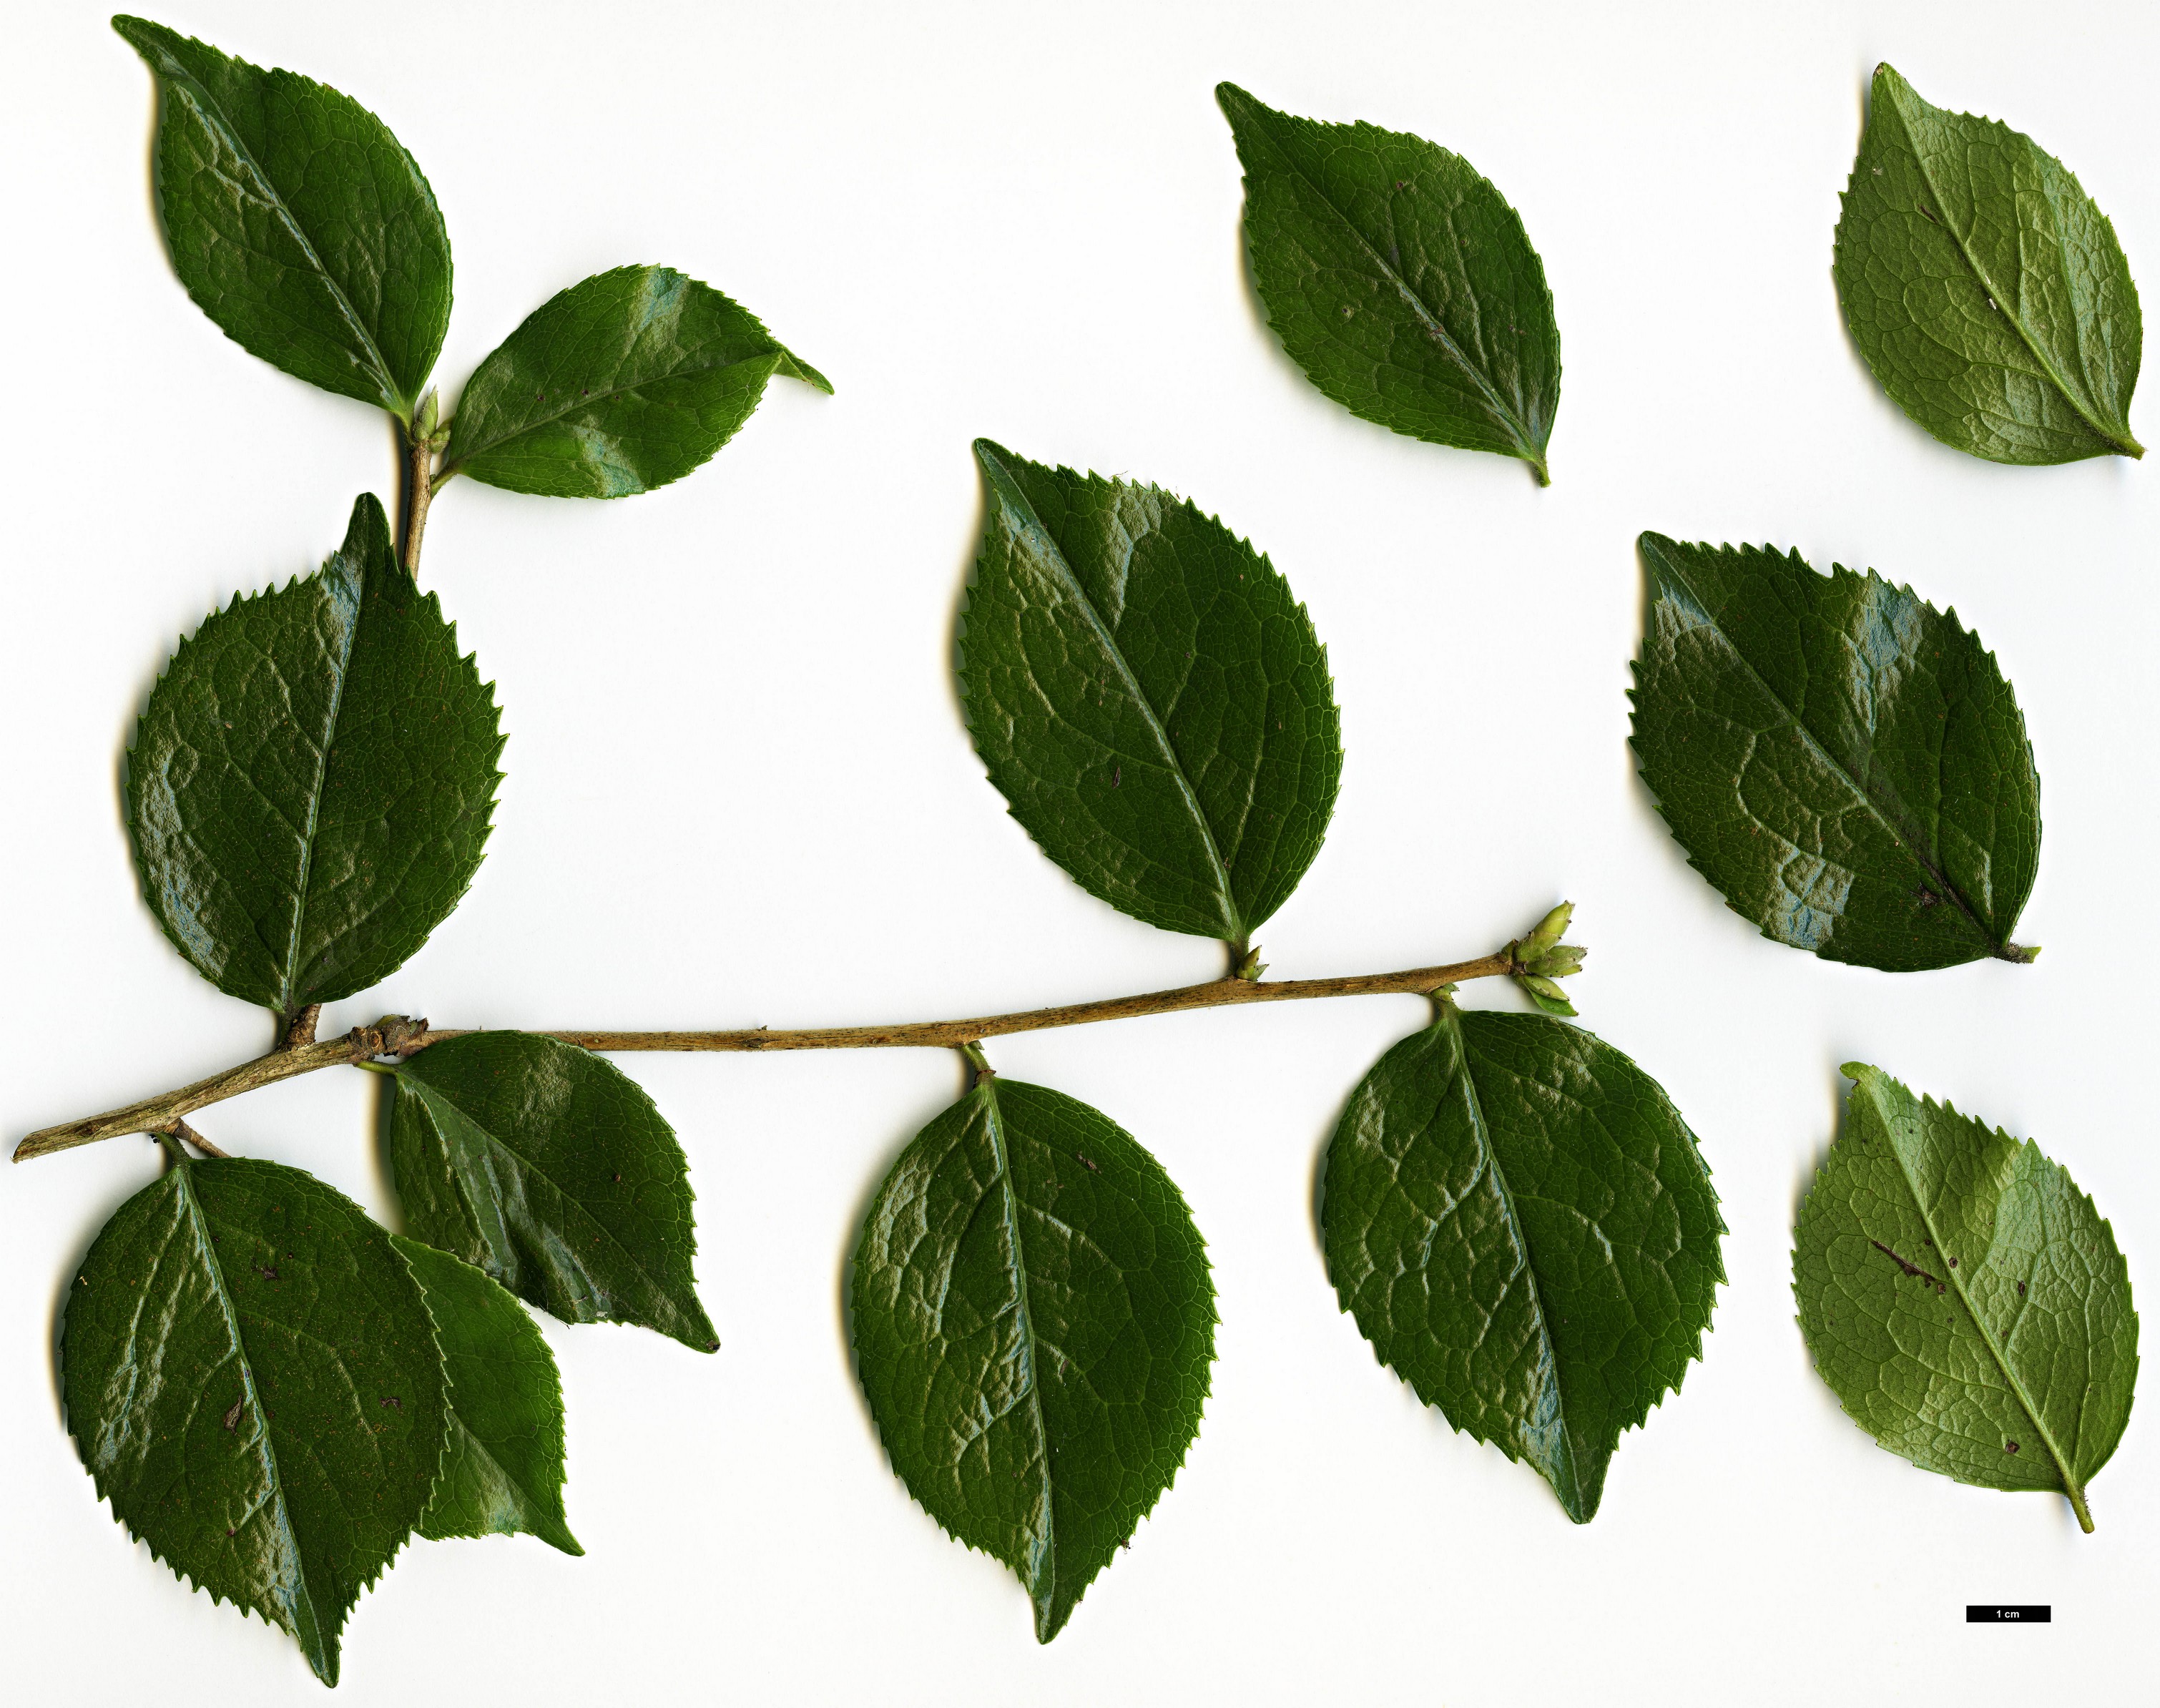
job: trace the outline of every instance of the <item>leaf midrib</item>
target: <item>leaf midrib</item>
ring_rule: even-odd
[[[1004,501],[1017,509],[1026,525],[1043,540],[1067,590],[1085,616],[1114,666],[1133,702],[1140,708],[1147,729],[1153,735],[1195,825],[1216,878],[1218,896],[1225,914],[1223,922],[1230,931],[1228,941],[1241,942],[1249,932],[1230,875],[1205,812],[1158,711],[1140,684],[1114,634],[1070,564],[1062,548],[996,454],[986,447],[979,452],[987,468],[994,470],[993,485]]]
[[[1820,743],[1797,712],[1768,684],[1736,643],[1675,561],[1654,545],[1645,542],[1645,552],[1683,589],[1706,627],[1725,647],[1735,663],[1784,716],[1807,749],[1841,780],[1893,841],[1958,908],[1996,956],[2002,955],[2006,946],[1980,917],[1972,903],[1934,860],[1924,856],[1913,844],[1914,839],[1893,823],[1885,807]]]
[[[295,888],[295,901],[281,991],[284,1008],[280,1018],[288,1020],[303,1005],[297,999],[301,947],[305,932],[314,859],[320,827],[320,811],[328,772],[341,717],[343,699],[350,678],[352,657],[356,650],[361,627],[366,620],[367,571],[363,562],[353,575],[356,583],[353,617],[333,670],[333,688],[314,781],[307,794],[305,823],[301,830],[299,865]]]
[[[379,346],[343,288],[327,268],[273,180],[248,148],[205,86],[160,43],[158,49],[165,80],[184,91],[206,125],[215,130],[266,192],[263,198],[323,282],[348,327],[363,345],[385,398],[403,399]],[[277,72],[259,72],[267,78]]]
[[[1996,314],[2009,324],[2056,391],[2095,435],[2117,454],[2126,454],[2129,446],[2112,429],[2095,418],[2094,413],[2064,379],[2057,366],[2026,326],[2022,319],[2006,306],[2010,299],[1996,285],[1964,236],[1948,220],[1949,209],[1904,107],[1903,93],[1917,94],[1906,84],[1903,91],[1892,91],[1892,101],[1915,164],[1942,216],[1939,226],[1950,236],[1976,278],[1981,283]],[[2082,349],[2082,326],[2073,325],[2073,332]]]
[[[1532,1244],[1518,1212],[1514,1194],[1494,1145],[1471,1066],[1471,1052],[1459,1014],[1451,1001],[1446,1005],[1445,1022],[1451,1031],[1475,1130],[1501,1202],[1509,1230],[1523,1254],[1524,1272],[1535,1318],[1538,1336],[1551,1368],[1558,1425],[1567,1447],[1567,1467],[1575,1498],[1562,1500],[1571,1519],[1582,1501],[1581,1475],[1575,1431],[1567,1417],[1565,1398],[1560,1389],[1559,1349],[1552,1336],[1532,1253]]]
[[[315,1648],[327,1657],[332,1653],[324,1645],[324,1626],[309,1582],[304,1555],[292,1523],[267,1410],[257,1389],[240,1316],[208,1233],[208,1215],[192,1188],[190,1171],[201,1164],[184,1161],[174,1169],[177,1191],[188,1218],[189,1228],[222,1319],[239,1357],[243,1389],[251,1415],[257,1420],[262,1453],[268,1472],[275,1521],[291,1553],[306,1621],[315,1633]],[[311,1664],[318,1654],[309,1653]]]
[[[1455,363],[1478,387],[1488,405],[1514,439],[1521,458],[1540,468],[1545,465],[1542,449],[1533,449],[1527,426],[1508,404],[1488,376],[1470,360],[1437,316],[1328,195],[1290,156],[1268,128],[1267,118],[1276,115],[1248,96],[1244,96],[1263,115],[1254,127],[1255,133],[1264,138],[1285,169],[1306,184],[1337,218]]]
[[[707,362],[693,366],[684,366],[630,383],[612,386],[595,392],[584,392],[574,402],[548,413],[527,418],[517,426],[467,448],[439,472],[439,479],[458,471],[474,459],[582,410],[660,384],[695,377],[760,361],[769,361],[776,371],[780,360],[787,359],[786,351],[776,345],[760,356]]]
[[[1040,1482],[1043,1526],[1040,1550],[1046,1592],[1038,1607],[1038,1627],[1046,1617],[1056,1596],[1055,1493],[1051,1479],[1051,1444],[1041,1409],[1036,1353],[1037,1336],[1032,1316],[1027,1270],[1019,1219],[1019,1203],[994,1079],[986,1078],[978,1088],[984,1106],[985,1128],[997,1165],[1000,1209],[1013,1255],[1016,1326],[1021,1337],[1026,1369],[1027,1403],[1043,1467]]]
[[[2074,1501],[2082,1496],[2082,1486],[2019,1376],[2012,1370],[2002,1349],[1998,1347],[1966,1292],[1964,1279],[1949,1262],[1950,1256],[1895,1135],[1893,1119],[1876,1100],[1872,1085],[1868,1093],[1890,1140],[1888,1146],[1915,1210],[1926,1228],[1928,1239],[1935,1250],[1945,1254],[1945,1280],[2018,1404],[2040,1435],[2067,1493]]]

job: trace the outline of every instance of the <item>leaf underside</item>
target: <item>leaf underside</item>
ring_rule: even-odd
[[[1519,457],[1546,481],[1546,449],[1560,390],[1559,336],[1542,264],[1513,207],[1461,157],[1417,137],[1363,124],[1327,124],[1274,111],[1227,82],[1216,93],[1232,127],[1245,179],[1244,231],[1254,283],[1283,346],[1321,391],[1360,417],[1423,441]]]
[[[1851,335],[1877,379],[1913,420],[1949,445],[1996,462],[2046,465],[2111,454],[2142,456],[2126,418],[2142,360],[2142,317],[2135,285],[2111,226],[2065,168],[2028,137],[1994,121],[1932,107],[1888,65],[1875,72],[1868,120],[1836,232],[1835,276]]]
[[[2008,939],[2034,881],[2040,842],[2039,784],[2021,712],[1992,656],[1956,620],[1871,573],[1816,574],[1799,557],[1763,548],[1686,545],[1648,532],[1638,542],[1649,574],[1650,610],[1641,657],[1634,667],[1633,743],[1643,776],[1690,859],[1735,910],[1768,937],[1832,959],[1899,972],[1939,968],[1988,957],[2030,958]]]
[[[1169,1485],[1197,1430],[1213,1354],[1213,1290],[1202,1243],[1179,1191],[1146,1150],[1100,1113],[1053,1090],[988,1078],[921,1131],[883,1182],[867,1217],[854,1264],[851,1314],[859,1375],[893,1467],[917,1501],[954,1537],[1008,1565],[1032,1597],[1038,1640],[1054,1638],[1085,1591]]]
[[[628,1322],[652,1328],[701,1352],[715,1350],[719,1338],[695,1292],[693,1197],[675,1134],[643,1091],[610,1062],[537,1034],[492,1031],[444,1039],[397,1067],[391,1146],[393,1177],[413,1238],[455,1256],[567,1322]]]
[[[444,1371],[422,1293],[386,1233],[347,1199],[299,1171],[262,1160],[183,1162],[120,1207],[96,1238],[69,1295],[62,1342],[62,1378],[70,1427],[98,1487],[122,1523],[177,1574],[291,1632],[325,1684],[337,1682],[341,1626],[361,1591],[374,1582],[422,1519],[443,1461],[449,1415]]]
[[[231,605],[183,642],[152,693],[127,757],[127,808],[144,896],[174,945],[218,988],[282,1015],[357,993],[395,972],[456,906],[477,869],[489,831],[501,744],[496,708],[433,594],[422,595],[397,563],[380,503],[366,494],[356,504],[345,543],[319,574]]]
[[[145,19],[120,16],[112,23],[153,71],[162,96],[154,154],[157,204],[172,262],[189,294],[227,335],[252,353],[304,381],[409,418],[442,344],[451,306],[452,258],[440,211],[420,169],[381,121],[342,93],[286,70],[264,70]]]
[[[633,265],[597,274],[560,293],[527,318],[476,370],[465,389],[450,430],[444,470],[511,491],[551,496],[611,498],[641,493],[679,479],[712,457],[751,415],[773,375],[796,378],[829,394],[831,384],[773,339],[755,316],[718,291],[668,267]]]
[[[1793,1270],[1801,1326],[1816,1368],[1848,1414],[1891,1452],[1960,1482],[2005,1490],[2052,1490],[2069,1494],[2086,1525],[2083,1488],[2112,1455],[2127,1423],[2137,1365],[2137,1329],[2126,1261],[2090,1198],[2035,1146],[1913,1093],[1879,1069],[1855,1062],[1842,1070],[1854,1080],[1844,1124],[1799,1212]]]
[[[544,1338],[522,1305],[485,1273],[434,1247],[393,1235],[392,1242],[423,1290],[449,1381],[449,1422],[444,1466],[418,1533],[429,1540],[527,1533],[574,1556],[584,1553],[568,1528],[563,1508],[564,1422],[559,1376]]]
[[[1328,1268],[1342,1302],[1379,1357],[1455,1426],[1536,1468],[1577,1524],[1594,1517],[1621,1431],[1641,1425],[1699,1354],[1722,1272],[1717,1201],[1693,1135],[1660,1088],[1627,1057],[1585,1031],[1545,1016],[1461,1011],[1447,1002],[1435,1025],[1390,1048],[1354,1093],[1327,1151],[1321,1228]]]
[[[1134,917],[1165,928],[1241,943],[1286,900],[1318,851],[1334,805],[1341,765],[1339,722],[1324,653],[1305,610],[1264,557],[1188,503],[1154,488],[1035,465],[981,440],[975,447],[989,485],[988,518],[963,618],[956,673],[974,745],[1014,815],[1051,859],[1091,893]]]

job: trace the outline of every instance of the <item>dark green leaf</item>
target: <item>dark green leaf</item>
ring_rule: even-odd
[[[485,1271],[512,1292],[569,1322],[620,1321],[646,1326],[703,1352],[717,1348],[717,1334],[694,1292],[693,1197],[684,1157],[671,1129],[643,1091],[610,1062],[539,1035],[499,1031],[458,1036],[435,1044],[398,1066],[392,1127],[392,1171],[412,1235]]]
[[[120,1207],[97,1237],[69,1295],[61,1348],[67,1418],[88,1468],[119,1520],[176,1573],[290,1631],[325,1683],[337,1683],[340,1631],[348,1612],[418,1524],[443,1461],[448,1414],[444,1373],[421,1291],[386,1233],[347,1199],[299,1171],[265,1161],[184,1162]]]
[[[175,947],[220,989],[282,1015],[354,994],[384,979],[419,948],[467,889],[489,832],[501,741],[491,692],[456,648],[454,629],[398,565],[380,504],[366,494],[356,504],[345,543],[318,574],[228,606],[183,643],[151,695],[128,757],[127,805],[144,895]]]
[[[1932,107],[1887,63],[1876,70],[1869,117],[1837,230],[1835,273],[1847,323],[1861,353],[1891,397],[1922,427],[1951,446],[1996,462],[2047,465],[2114,453],[2142,457],[2126,418],[2142,356],[2142,318],[2136,288],[2112,227],[2066,169],[2028,137],[1996,122]]]
[[[1924,1468],[1981,1487],[2064,1493],[2090,1532],[2085,1487],[2111,1456],[2127,1424],[2136,1376],[2137,1328],[2125,1260],[2090,1198],[2038,1148],[1913,1093],[1876,1067],[1852,1062],[1846,1119],[1799,1212],[1793,1264],[1800,1323],[1817,1368],[1848,1414],[1888,1450]]]
[[[1633,744],[1643,776],[1690,859],[1737,911],[1771,937],[1832,959],[1899,972],[1945,967],[1990,956],[2024,962],[2036,954],[2008,942],[2034,879],[2040,839],[2038,779],[2021,713],[1992,657],[1955,620],[1872,573],[1817,575],[1799,558],[1761,548],[1714,548],[1642,535],[1652,604],[1641,657],[1635,666]]]
[[[1154,488],[1035,465],[978,440],[989,491],[987,523],[963,622],[958,678],[977,750],[1013,813],[1048,855],[1090,892],[1133,916],[1164,928],[1242,942],[1285,901],[1318,851],[1333,807],[1341,765],[1339,726],[1324,653],[1305,611],[1265,558],[1189,503]]]
[[[1045,1088],[989,1078],[931,1123],[903,1152],[873,1201],[854,1262],[853,1326],[859,1373],[892,1465],[915,1498],[952,1535],[1010,1565],[1033,1599],[1038,1640],[1054,1638],[1087,1588],[1170,1484],[1198,1426],[1213,1354],[1213,1291],[1202,1243],[1178,1190],[1150,1153],[1098,1111]]]
[[[776,341],[755,317],[719,292],[665,267],[625,267],[591,277],[543,304],[483,361],[468,384],[450,430],[445,469],[511,491],[554,496],[612,498],[641,493],[679,479],[712,457],[750,416],[774,374],[803,381],[829,394],[830,382]]]
[[[173,263],[192,298],[230,337],[258,356],[316,387],[380,406],[408,422],[442,343],[451,306],[451,258],[444,223],[431,189],[412,158],[378,118],[338,91],[283,70],[266,71],[158,24],[121,15],[112,23],[150,65],[161,92],[155,174],[158,205]]]
[[[1520,457],[1547,483],[1546,448],[1560,390],[1559,337],[1543,267],[1514,208],[1461,157],[1420,138],[1363,124],[1328,124],[1278,112],[1228,82],[1217,88],[1245,173],[1247,247],[1254,284],[1284,347],[1322,392],[1360,417],[1425,441]]]
[[[1708,1325],[1722,1272],[1716,1195],[1691,1133],[1659,1086],[1624,1056],[1585,1031],[1545,1016],[1462,1011],[1444,999],[1436,1024],[1393,1046],[1355,1092],[1327,1152],[1321,1229],[1330,1274],[1342,1303],[1379,1355],[1455,1426],[1535,1467],[1577,1524],[1594,1517],[1617,1439],[1679,1385]]]
[[[423,1289],[449,1383],[450,1419],[443,1467],[418,1532],[429,1539],[529,1533],[574,1556],[584,1551],[569,1530],[561,1494],[565,1478],[563,1411],[558,1370],[543,1337],[522,1304],[482,1271],[435,1248],[393,1236],[393,1242]]]

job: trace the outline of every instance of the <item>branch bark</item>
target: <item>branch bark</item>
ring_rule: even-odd
[[[715,1031],[553,1031],[544,1035],[595,1051],[755,1052],[796,1050],[959,1046],[999,1036],[1211,1007],[1381,994],[1430,994],[1444,985],[1519,971],[1512,952],[1504,950],[1473,961],[1397,972],[1301,980],[1254,981],[1230,978],[1156,992],[992,1016],[883,1025],[784,1031],[761,1028]],[[190,1085],[101,1114],[43,1129],[23,1139],[13,1155],[17,1162],[124,1134],[166,1130],[193,1111],[260,1087],[326,1067],[406,1057],[470,1029],[429,1029],[426,1021],[391,1016],[337,1038],[277,1051]]]

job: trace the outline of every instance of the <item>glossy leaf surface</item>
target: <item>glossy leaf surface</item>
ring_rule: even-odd
[[[1380,1358],[1454,1426],[1536,1468],[1577,1524],[1594,1517],[1620,1433],[1641,1424],[1698,1355],[1722,1274],[1716,1198],[1692,1134],[1659,1086],[1627,1057],[1586,1032],[1545,1015],[1461,1011],[1446,1001],[1436,1024],[1390,1048],[1354,1093],[1327,1151],[1321,1228],[1330,1275],[1342,1304]]]
[[[356,504],[345,543],[317,574],[227,606],[182,644],[152,693],[127,759],[127,807],[144,896],[176,947],[220,989],[282,1015],[357,993],[387,976],[418,950],[464,895],[488,837],[501,743],[493,699],[432,594],[422,595],[397,563],[380,503],[366,494]]]
[[[1321,392],[1362,418],[1422,440],[1521,458],[1546,482],[1546,449],[1560,391],[1559,337],[1543,267],[1514,209],[1462,157],[1417,137],[1362,123],[1328,124],[1274,111],[1228,82],[1216,94],[1231,124],[1245,178],[1244,230],[1253,280],[1283,346]]]
[[[1689,546],[1648,532],[1639,541],[1649,575],[1651,610],[1635,679],[1633,741],[1642,775],[1692,864],[1763,934],[1832,959],[1897,971],[1941,968],[1986,957],[2032,958],[2008,939],[2034,881],[2040,840],[2039,786],[2021,712],[1992,656],[1948,613],[1875,576],[1835,568],[1828,577],[1767,548]]]
[[[1135,917],[1164,928],[1241,942],[1285,901],[1317,853],[1333,807],[1341,766],[1339,724],[1324,653],[1305,610],[1265,558],[1188,502],[1150,487],[1037,465],[981,440],[975,448],[989,485],[988,521],[963,620],[957,674],[974,745],[1014,815],[1046,854],[1091,893]]]
[[[1213,1354],[1214,1295],[1202,1243],[1178,1190],[1146,1150],[1100,1113],[1053,1090],[989,1078],[926,1127],[898,1160],[873,1202],[854,1262],[853,1325],[859,1374],[892,1465],[915,1498],[951,1534],[1010,1566],[1033,1599],[1038,1640],[1054,1638],[1084,1591],[1169,1485],[1197,1430]]]
[[[360,1591],[374,1582],[421,1520],[442,1462],[448,1420],[444,1374],[422,1293],[386,1233],[347,1199],[299,1170],[259,1160],[184,1162],[122,1206],[98,1236],[67,1296],[61,1371],[70,1429],[114,1515],[177,1574],[291,1632],[325,1684],[337,1682],[340,1629]]]
[[[1996,462],[2043,465],[2112,454],[2142,456],[2126,418],[2142,359],[2142,318],[2136,288],[2111,226],[2065,168],[2028,137],[1996,122],[1931,106],[1887,63],[1875,71],[1868,120],[1836,232],[1835,273],[1852,338],[1879,382],[1913,419],[1947,444]]]
[[[161,97],[155,154],[156,199],[174,267],[192,298],[228,335],[252,352],[302,380],[409,418],[440,348],[451,308],[451,256],[441,215],[419,168],[378,118],[340,92],[287,70],[264,70],[145,19],[117,16],[113,27],[140,53],[158,80]]]
[[[418,1531],[428,1539],[529,1533],[574,1556],[584,1552],[569,1530],[563,1509],[564,1419],[557,1365],[537,1326],[518,1300],[483,1272],[435,1248],[393,1236],[393,1243],[423,1289],[449,1381],[449,1419],[443,1468]]]
[[[447,1038],[399,1065],[392,1124],[392,1166],[411,1235],[483,1270],[515,1294],[569,1322],[620,1321],[649,1326],[699,1351],[714,1350],[719,1339],[695,1293],[693,1202],[684,1157],[672,1129],[640,1087],[605,1059],[540,1035],[498,1031]]]
[[[501,488],[542,496],[611,498],[641,493],[681,478],[712,457],[751,415],[773,375],[800,379],[829,394],[831,384],[775,340],[755,316],[712,288],[664,267],[625,267],[593,276],[543,304],[482,362],[466,387],[450,431],[445,468]]]
[[[1846,1121],[1800,1210],[1795,1234],[1794,1285],[1802,1328],[1817,1368],[1848,1414],[1890,1451],[1961,1482],[2001,1489],[2065,1493],[2090,1531],[2084,1487],[2111,1457],[2127,1423],[2137,1365],[2137,1330],[2126,1262],[2090,1198],[2037,1147],[1914,1094],[1877,1068],[1854,1062]]]

